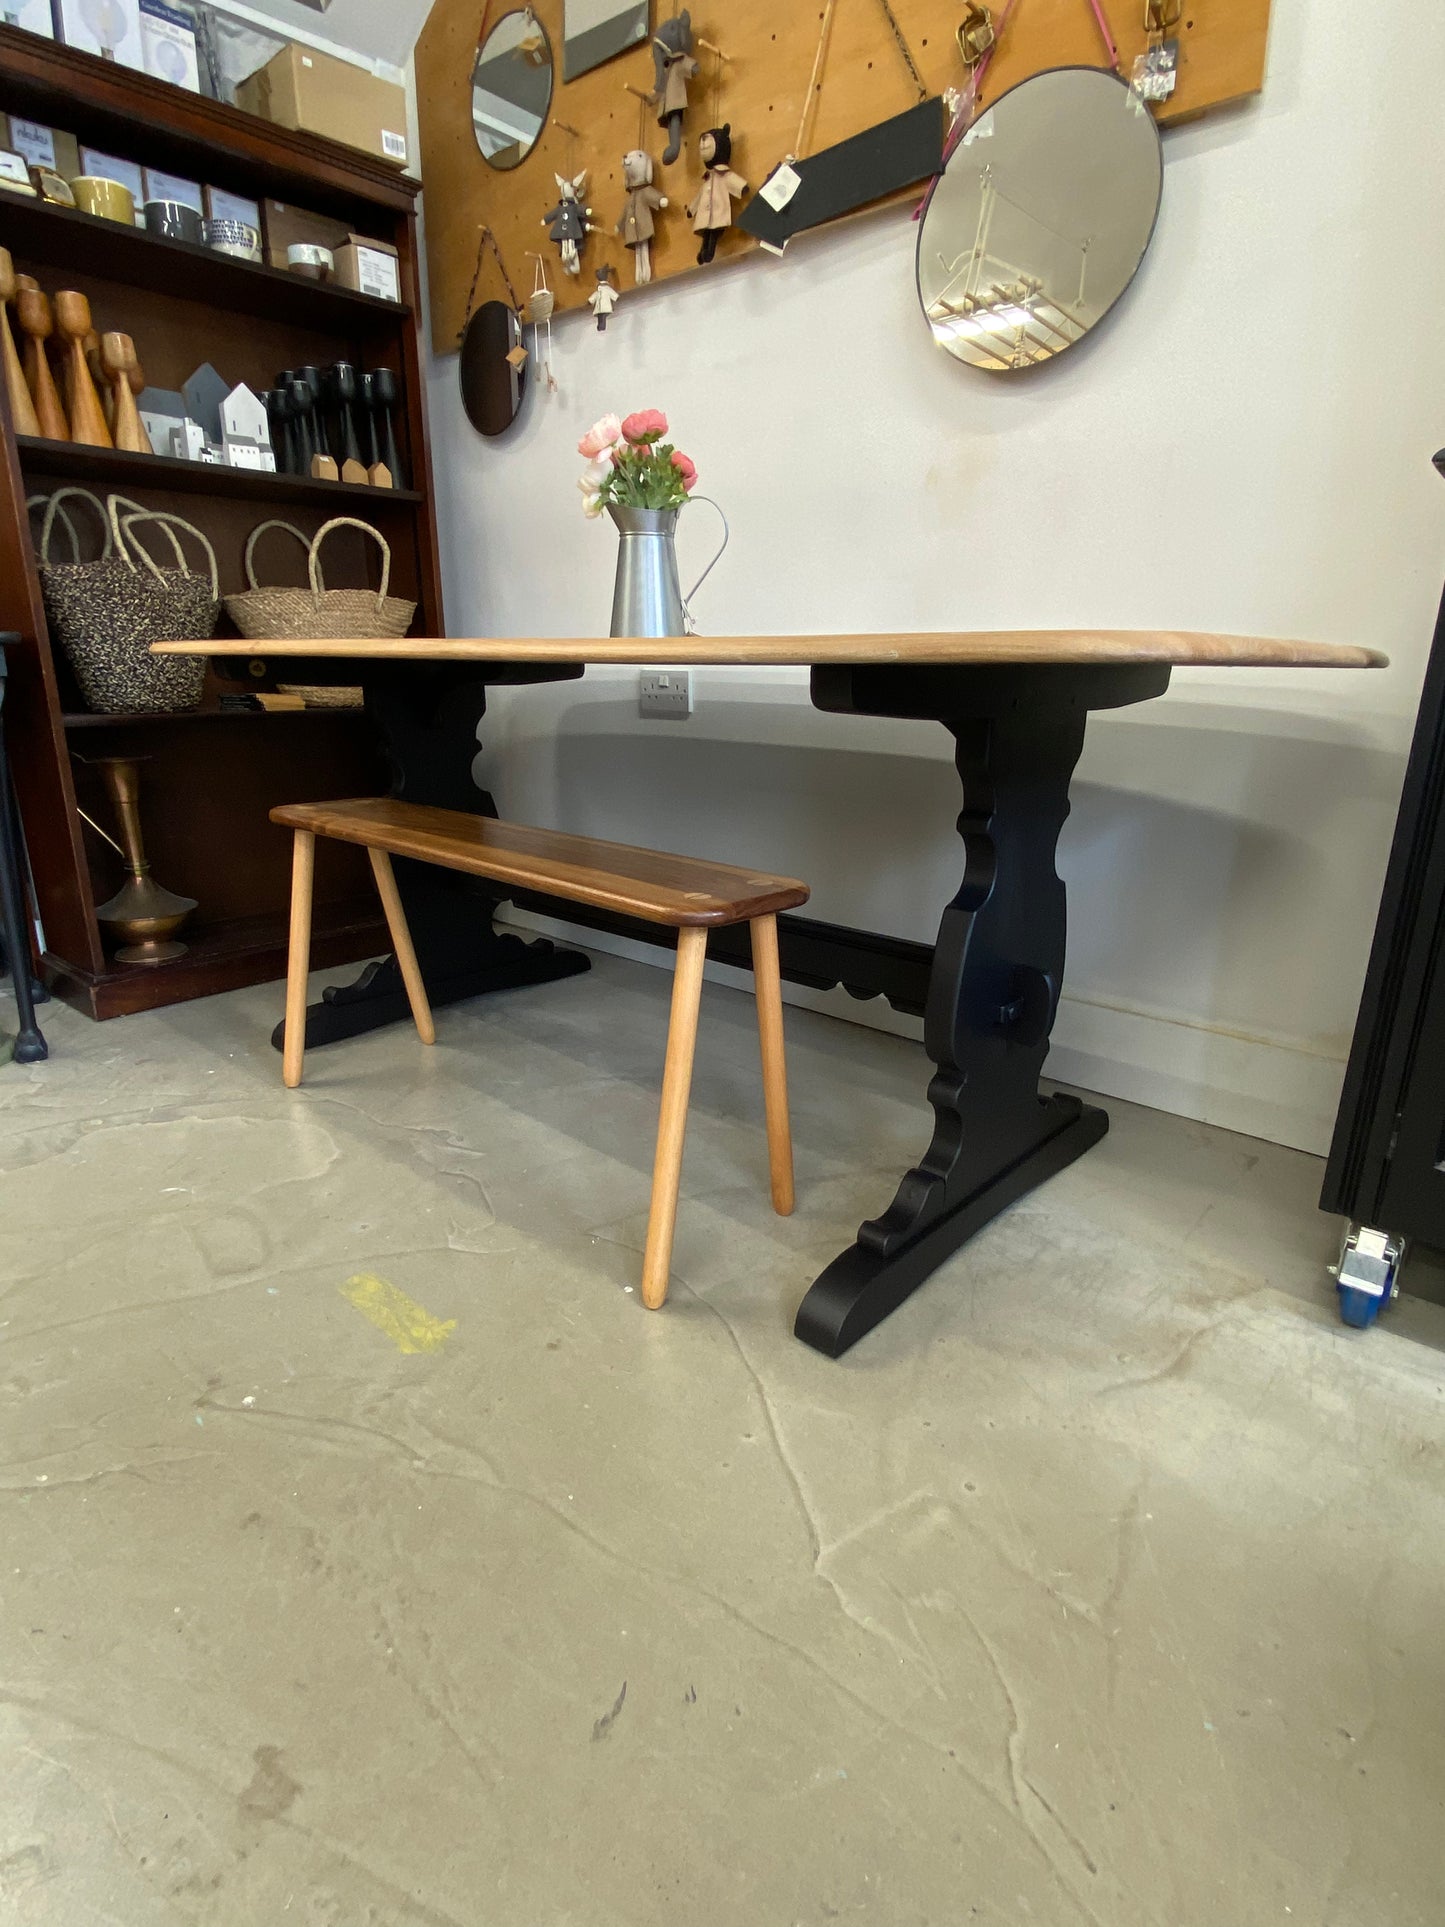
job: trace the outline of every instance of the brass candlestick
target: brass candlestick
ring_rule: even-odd
[[[198,905],[196,901],[171,893],[153,880],[144,851],[139,808],[141,758],[107,757],[94,759],[117,814],[129,878],[116,895],[96,911],[98,921],[124,946],[114,952],[117,962],[154,964],[172,960],[186,954],[187,946],[172,939]]]

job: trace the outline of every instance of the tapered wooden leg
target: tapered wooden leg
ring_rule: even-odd
[[[757,917],[750,925],[761,1050],[772,1203],[778,1215],[792,1215],[795,1201],[793,1159],[785,1060],[780,967],[776,916]]]
[[[368,852],[389,928],[395,958],[401,973],[418,1033],[425,1045],[435,1044],[434,1021],[389,854],[377,848],[370,848]]]
[[[315,848],[315,835],[299,829],[295,834],[294,847],[283,1076],[286,1087],[296,1089],[302,1082],[307,1018],[306,1004],[309,963]]]
[[[681,930],[679,936],[644,1269],[643,1298],[648,1309],[662,1308],[667,1296],[707,940],[706,928],[688,927]]]

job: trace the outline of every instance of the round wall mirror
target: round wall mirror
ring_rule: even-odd
[[[553,52],[545,30],[530,8],[508,13],[495,23],[479,50],[472,77],[472,110],[474,137],[483,156],[491,166],[504,171],[518,166],[534,148],[547,121],[553,86]]]
[[[1162,153],[1157,124],[1135,92],[1106,70],[1076,67],[1044,71],[1003,94],[970,128],[938,180],[918,236],[917,270],[920,301],[937,343],[954,357],[980,368],[1010,370],[1035,365],[1065,351],[1099,322],[1130,286],[1152,237],[1162,192]]]
[[[526,353],[518,357],[518,350],[523,348],[522,325],[515,311],[504,301],[494,300],[483,303],[471,316],[462,339],[459,367],[460,386],[465,411],[473,426],[484,436],[497,436],[508,430],[520,409],[526,386]]]

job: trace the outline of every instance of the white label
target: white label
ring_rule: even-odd
[[[802,178],[792,166],[785,162],[778,166],[759,190],[760,197],[776,211],[782,211],[794,197],[802,184]]]
[[[301,57],[301,65],[306,69],[313,69],[315,64],[311,56],[303,54]]]
[[[359,246],[356,251],[357,275],[361,293],[394,301],[399,300],[398,262],[391,256]]]
[[[405,163],[408,156],[408,145],[404,135],[383,128],[381,135],[383,151],[388,157]]]
[[[258,204],[214,188],[207,189],[210,217],[215,220],[228,220],[238,222],[260,230],[260,210]]]
[[[197,212],[203,212],[202,192],[199,184],[147,168],[145,172],[146,200],[151,201],[170,201],[192,208]]]
[[[12,147],[30,164],[54,169],[57,163],[53,131],[43,125],[12,117],[10,122]]]
[[[0,151],[0,176],[23,184],[29,189],[30,184],[27,166],[22,157],[17,154]]]
[[[94,176],[118,182],[130,191],[139,209],[144,200],[144,186],[143,171],[139,165],[126,160],[104,154],[83,146],[80,151],[82,173],[87,176]]]

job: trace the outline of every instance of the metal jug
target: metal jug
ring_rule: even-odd
[[[727,547],[730,533],[724,513],[712,499],[698,496],[692,501],[707,501],[723,518],[723,542],[686,599],[681,594],[675,547],[675,532],[681,509],[653,510],[609,504],[608,510],[619,532],[620,542],[610,635],[643,638],[680,637],[694,632],[689,605]]]

